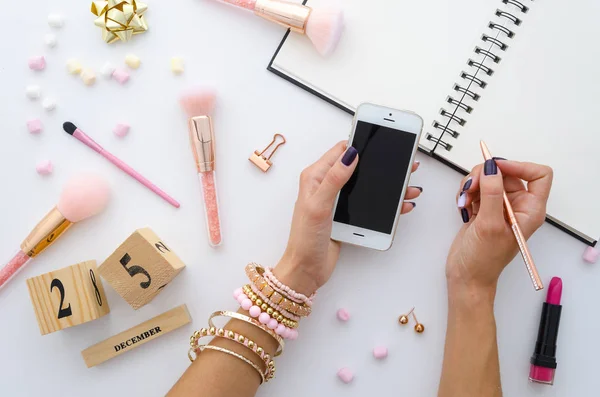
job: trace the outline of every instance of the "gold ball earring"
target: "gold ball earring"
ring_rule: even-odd
[[[414,312],[414,310],[412,313],[413,317],[415,320],[416,324],[414,328],[417,333],[423,333],[425,330],[425,328],[423,324],[419,323]]]
[[[406,314],[404,314],[399,317],[398,321],[401,325],[405,325],[408,324],[410,314],[413,313],[413,312],[415,308],[414,307]]]
[[[401,325],[405,325],[408,324],[410,320],[409,316],[412,315],[414,319],[416,324],[414,328],[414,330],[418,333],[422,333],[425,331],[425,327],[423,324],[419,323],[414,312],[414,307],[406,314],[404,314],[399,317],[398,321]]]

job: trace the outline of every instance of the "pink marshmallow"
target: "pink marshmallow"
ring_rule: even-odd
[[[585,251],[583,255],[583,259],[587,262],[593,264],[597,262],[600,257],[600,250],[590,246]]]
[[[383,359],[387,357],[388,355],[388,350],[386,347],[380,346],[378,346],[373,349],[373,354],[374,358],[379,359]]]
[[[129,80],[130,76],[130,75],[126,70],[122,69],[117,69],[113,72],[112,76],[113,78],[123,85],[124,84]]]
[[[337,375],[340,380],[345,383],[348,384],[352,381],[354,376],[351,370],[347,368],[343,368],[338,371]]]
[[[28,64],[30,69],[33,70],[39,71],[45,69],[46,65],[45,57],[41,56],[35,56],[30,58],[29,57]]]
[[[121,138],[125,137],[128,134],[130,127],[128,124],[122,123],[118,123],[113,130],[113,133],[117,136]]]
[[[28,121],[27,122],[27,127],[29,132],[33,134],[37,134],[43,131],[43,126],[41,120],[37,119],[33,119]]]
[[[52,173],[53,171],[53,165],[51,161],[47,160],[39,162],[36,166],[36,170],[38,174],[43,175],[48,175]]]
[[[346,322],[350,319],[350,314],[346,309],[342,308],[337,311],[336,315],[339,321]]]

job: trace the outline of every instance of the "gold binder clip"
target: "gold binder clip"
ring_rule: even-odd
[[[264,172],[266,172],[271,168],[272,164],[270,160],[273,155],[280,146],[286,143],[286,138],[282,135],[278,133],[274,135],[273,139],[269,145],[261,152],[257,150],[250,156],[249,160],[260,169]],[[274,144],[275,146],[267,157],[264,152],[267,152]],[[279,137],[282,140],[276,144],[276,143]]]

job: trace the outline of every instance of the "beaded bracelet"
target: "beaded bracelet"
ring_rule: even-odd
[[[224,338],[235,342],[249,349],[259,357],[264,363],[266,369],[264,373],[265,381],[266,382],[273,378],[276,370],[274,361],[271,358],[269,354],[265,353],[263,348],[259,346],[253,341],[242,335],[230,330],[219,328],[220,329],[209,328],[211,329],[202,328],[198,331],[195,331],[190,340],[190,345],[195,352],[198,348],[198,341],[203,337],[211,336]]]
[[[279,305],[282,309],[301,317],[307,317],[311,312],[311,308],[307,306],[291,301],[284,297],[284,294],[281,294],[273,289],[264,278],[261,274],[265,271],[261,266],[254,263],[251,263],[246,266],[246,273],[252,283],[269,298],[271,302]]]
[[[282,309],[280,306],[273,303],[260,291],[253,285],[248,284],[242,287],[242,292],[253,302],[262,309],[262,311],[266,312],[276,320],[291,328],[296,328],[300,317],[294,315]],[[272,313],[269,313],[269,308],[272,308]]]
[[[221,347],[210,345],[199,345],[195,351],[196,357],[198,356],[198,350],[200,353],[207,349],[212,350],[227,354],[241,360],[247,364],[254,368],[259,375],[261,379],[260,385],[265,382],[265,377],[263,373],[259,367],[255,363],[243,356],[237,353]],[[188,355],[191,361],[195,361],[191,357],[191,351]]]
[[[273,268],[266,268],[264,272],[264,276],[270,286],[279,292],[285,294],[289,298],[294,301],[298,303],[303,303],[308,306],[312,306],[313,300],[316,296],[316,293],[314,293],[309,297],[306,296],[295,291],[289,287],[280,282],[273,273]]]
[[[222,316],[227,317],[245,322],[250,324],[263,331],[267,333],[277,341],[279,345],[278,349],[274,356],[276,357],[282,354],[284,349],[285,345],[283,338],[270,329],[266,327],[256,320],[252,318],[242,314],[228,311],[217,311],[210,315],[208,322],[211,328],[215,328],[213,321],[214,318]]]

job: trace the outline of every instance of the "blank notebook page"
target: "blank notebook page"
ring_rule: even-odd
[[[457,140],[447,135],[443,139],[454,146],[450,152],[438,146],[436,153],[466,170],[481,162],[480,139],[485,140],[493,155],[515,160],[530,161],[551,165],[554,169],[555,177],[547,212],[554,219],[594,240],[600,236],[600,211],[598,204],[600,197],[600,107],[600,0],[582,0],[568,3],[558,0],[546,0],[527,4],[531,7],[513,40],[506,42],[509,46],[485,89],[481,91],[481,100],[471,103],[474,108]]]
[[[272,67],[325,96],[354,111],[361,102],[372,102],[397,108],[411,110],[419,114],[425,121],[423,137],[428,131],[438,136],[431,125],[464,67],[482,33],[500,4],[499,0],[442,0],[420,1],[396,0],[342,0],[346,21],[346,26],[339,45],[333,54],[326,58],[320,56],[307,38],[292,32],[273,61]],[[307,5],[317,7],[322,4],[327,4],[331,0],[309,0]],[[432,147],[432,143],[422,139],[421,144]]]

